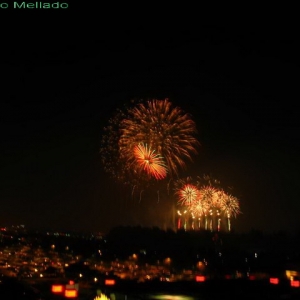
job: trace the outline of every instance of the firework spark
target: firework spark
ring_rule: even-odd
[[[229,194],[225,194],[223,198],[223,206],[222,204],[223,211],[224,213],[227,218],[227,222],[228,230],[231,231],[231,218],[232,216],[235,217],[239,214],[241,213],[238,199],[235,197]]]
[[[206,215],[210,208],[207,202],[203,201],[199,194],[197,199],[191,204],[190,209],[191,213],[197,217],[201,217]]]
[[[217,200],[217,189],[211,186],[204,186],[199,189],[199,192],[201,196],[202,201],[206,203],[209,207],[213,207],[218,201]]]
[[[186,206],[191,206],[193,203],[198,197],[198,190],[195,186],[190,184],[187,184],[177,191],[179,198],[178,203],[179,203]]]
[[[231,216],[235,217],[239,214],[241,213],[238,199],[235,197],[231,195],[227,194],[225,194],[223,198],[222,205],[222,209],[228,218],[233,217]]]
[[[149,176],[155,177],[157,180],[164,179],[167,175],[167,171],[163,159],[160,155],[155,153],[155,151],[143,144],[140,144],[134,147],[134,153],[135,159],[137,163],[137,168],[141,170],[146,172]]]

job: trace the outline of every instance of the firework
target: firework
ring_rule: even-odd
[[[216,199],[217,191],[214,187],[210,186],[202,186],[201,188],[200,186],[199,192],[201,199],[202,203],[205,205],[206,209],[204,212],[205,216],[205,229],[208,229],[208,218],[210,218],[210,228],[212,231],[212,226],[213,212],[214,204],[216,203]]]
[[[186,206],[190,206],[198,197],[198,189],[194,186],[190,184],[186,184],[184,187],[179,190],[178,191],[179,198],[178,203],[179,203]]]
[[[197,185],[201,194],[202,200],[206,205],[207,209],[205,213],[205,228],[207,229],[209,221],[210,230],[213,230],[214,224],[212,223],[218,224],[215,226],[219,232],[221,225],[221,215],[222,203],[223,191],[220,185],[220,181],[219,181],[211,176],[207,175],[203,175],[202,177],[198,177],[198,181]]]
[[[199,197],[199,191],[197,187],[193,182],[192,177],[188,177],[184,179],[179,179],[175,182],[175,186],[174,191],[175,189],[175,194],[178,198],[177,204],[178,203],[179,204],[187,207],[192,205],[195,200]]]
[[[207,202],[203,201],[199,195],[196,200],[190,205],[190,210],[192,214],[199,218],[200,216],[200,218],[206,214],[209,210],[210,208]]]
[[[125,163],[132,158],[132,149],[137,145],[142,143],[147,145],[161,155],[165,160],[169,175],[178,175],[179,169],[186,167],[186,160],[192,160],[192,154],[196,154],[199,143],[195,137],[196,131],[195,123],[191,119],[189,115],[185,113],[178,107],[173,107],[171,102],[167,99],[161,100],[154,99],[139,104],[127,111],[127,117],[122,120],[120,124],[120,137],[119,141],[120,157]]]
[[[231,195],[227,194],[224,195],[224,196],[222,208],[225,214],[229,217],[236,217],[240,212],[239,202],[237,198]]]
[[[185,179],[180,179],[175,182],[175,194],[178,199],[177,204],[184,207],[184,208],[192,217],[192,229],[195,229],[195,220],[198,220],[198,228],[201,229],[201,221],[204,220],[204,227],[206,231],[208,228],[212,231],[215,229],[219,231],[221,230],[221,222],[224,215],[226,217],[229,231],[231,230],[230,220],[232,216],[236,217],[240,213],[239,202],[237,198],[225,192],[221,187],[219,181],[208,176],[203,176],[202,178],[198,177],[196,184],[190,176]]]
[[[228,230],[231,231],[231,218],[232,216],[235,217],[239,214],[241,213],[238,199],[235,197],[229,194],[225,194],[222,200],[222,209],[227,219]]]
[[[141,185],[147,186],[153,183],[152,179],[156,180],[161,180],[168,177],[172,179],[174,175],[178,176],[179,170],[186,167],[186,162],[192,160],[192,155],[197,153],[197,147],[200,145],[195,136],[197,132],[195,124],[188,114],[184,113],[179,107],[173,107],[172,103],[167,99],[161,100],[153,99],[137,103],[133,103],[131,107],[120,110],[109,120],[108,126],[104,128],[104,132],[101,143],[100,152],[104,169],[114,177],[123,183],[127,183],[137,187]]]
[[[211,186],[204,186],[199,189],[199,192],[201,196],[202,201],[206,203],[208,207],[214,207],[217,202],[218,202],[217,199],[218,192],[217,189]]]
[[[113,117],[109,119],[107,126],[103,128],[103,133],[101,141],[100,152],[101,161],[105,171],[110,174],[110,176],[118,181],[121,181],[126,184],[130,182],[132,185],[132,178],[129,179],[128,173],[124,167],[124,163],[120,159],[120,154],[118,146],[119,141],[120,137],[120,123],[122,119],[124,119],[125,115],[123,111],[117,110]]]
[[[134,156],[137,163],[137,164],[136,168],[142,171],[144,171],[150,176],[152,176],[159,180],[165,178],[167,174],[166,166],[165,165],[163,159],[160,155],[155,153],[155,151],[146,146],[148,145],[140,144],[134,147]]]

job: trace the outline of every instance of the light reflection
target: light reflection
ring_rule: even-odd
[[[150,295],[151,299],[166,300],[196,300],[196,298],[190,296],[180,295],[172,295],[164,294],[161,294],[157,295]]]

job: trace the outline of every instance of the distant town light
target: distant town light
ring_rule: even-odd
[[[105,281],[105,285],[115,285],[115,280],[113,279],[106,279]]]
[[[300,281],[298,280],[291,280],[290,285],[292,287],[300,287]]]
[[[204,282],[205,280],[205,276],[201,275],[197,275],[196,278],[196,282]]]
[[[270,278],[269,282],[271,283],[269,284],[275,284],[275,285],[279,284],[279,279],[277,278]]]
[[[62,293],[64,289],[64,286],[62,285],[52,285],[51,291],[54,293]]]
[[[64,295],[66,298],[77,298],[78,296],[78,291],[75,289],[66,289]]]

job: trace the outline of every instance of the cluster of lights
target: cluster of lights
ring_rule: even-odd
[[[72,280],[71,279],[67,285],[57,284],[52,285],[52,287],[51,289],[52,293],[60,295],[64,295],[65,298],[77,298],[78,296],[78,292],[79,288],[78,284],[74,284],[76,283]]]

